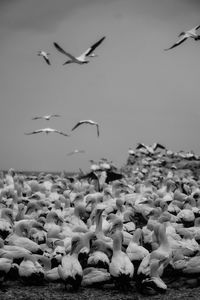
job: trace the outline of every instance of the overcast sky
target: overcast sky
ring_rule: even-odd
[[[173,151],[193,150],[200,155],[199,129],[200,125],[200,41],[188,40],[178,47],[169,51],[163,50],[175,43],[180,32],[192,28],[200,23],[200,1],[188,0],[40,0],[0,0],[0,97],[1,101],[0,116],[0,169],[14,168],[18,170],[76,171],[80,168],[88,171],[90,159],[98,160],[103,157],[110,159],[119,167],[126,162],[129,147],[135,147],[138,142],[149,144],[160,142]],[[96,50],[98,57],[90,59],[91,63],[84,65],[73,64],[62,66],[67,58],[54,48],[53,42],[57,42],[67,51],[77,56],[104,35],[106,39]],[[52,127],[70,134],[70,138],[55,134],[40,134],[27,136],[24,133],[46,127]],[[84,125],[71,132],[72,127],[81,119],[92,119],[100,124],[100,138],[96,134],[94,126]],[[33,116],[57,113],[63,116],[49,121],[42,120],[32,121]],[[51,66],[47,65],[43,59],[36,54],[39,49],[50,52]],[[66,154],[75,149],[84,149],[87,153],[70,156]]]

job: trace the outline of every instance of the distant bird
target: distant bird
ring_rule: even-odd
[[[69,135],[61,131],[55,129],[49,128],[46,128],[37,130],[34,131],[29,133],[25,133],[26,135],[30,135],[34,134],[43,133],[43,132],[47,134],[51,133],[53,132],[58,133],[65,136],[69,136]]]
[[[145,148],[148,152],[152,154],[159,148],[164,150],[165,149],[166,149],[164,146],[158,143],[155,143],[151,146],[146,145],[143,143],[139,143],[136,148],[136,150],[143,148]]]
[[[79,126],[83,124],[86,124],[95,125],[97,129],[97,135],[99,138],[99,127],[98,123],[91,120],[82,120],[78,122],[71,130],[73,131],[74,130]]]
[[[135,151],[131,148],[129,148],[128,153],[128,154],[133,155],[135,155]]]
[[[48,56],[51,54],[44,51],[38,51],[37,55],[40,56],[42,56],[48,65],[51,65],[50,61]]]
[[[69,156],[79,153],[85,153],[85,151],[84,150],[80,150],[76,149],[73,151],[68,153],[67,155]]]
[[[87,60],[87,57],[93,57],[97,56],[94,52],[95,49],[102,43],[105,38],[105,36],[103,37],[89,48],[79,56],[77,57],[74,56],[67,52],[63,49],[56,43],[54,41],[54,47],[55,45],[56,49],[70,58],[70,60],[66,61],[63,65],[71,63],[84,64],[89,63],[89,60]]]
[[[190,30],[183,32],[182,31],[179,35],[179,37],[181,37],[178,41],[169,48],[163,50],[169,50],[176,47],[181,44],[188,38],[190,38],[188,37],[195,39],[193,40],[198,40],[200,39],[200,35],[197,34],[197,31],[200,27],[200,25],[199,25],[195,27]]]
[[[51,115],[37,116],[32,118],[32,120],[36,120],[41,119],[49,120],[53,117],[62,117],[58,114],[51,114]]]

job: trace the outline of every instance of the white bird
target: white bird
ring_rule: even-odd
[[[45,60],[48,65],[51,65],[50,61],[48,56],[51,54],[44,51],[38,51],[38,55],[37,53],[38,56],[42,56]]]
[[[69,136],[69,135],[61,131],[55,129],[49,128],[46,128],[37,130],[34,131],[29,133],[25,133],[26,135],[30,135],[39,133],[43,133],[43,132],[47,134],[51,133],[53,132],[58,133],[65,136]]]
[[[37,116],[32,118],[32,120],[36,120],[41,119],[49,120],[53,117],[61,117],[61,115],[57,114],[49,114],[51,115]]]
[[[163,50],[169,50],[179,45],[184,42],[187,38],[193,38],[194,40],[198,40],[200,39],[200,35],[197,34],[197,31],[200,27],[200,25],[199,25],[195,27],[190,30],[183,32],[182,31],[179,35],[179,37],[181,37],[178,41],[169,48]]]
[[[85,151],[84,150],[80,150],[77,149],[73,150],[73,151],[68,153],[67,155],[69,156],[80,153],[85,153]]]
[[[55,45],[56,49],[70,58],[70,60],[66,61],[63,65],[71,63],[84,64],[88,63],[90,61],[86,59],[88,58],[86,57],[94,57],[98,55],[94,54],[94,50],[100,45],[105,38],[105,36],[103,37],[89,48],[79,56],[77,57],[74,56],[67,52],[63,49],[56,43],[54,41],[54,47]]]
[[[97,129],[97,135],[99,138],[99,127],[98,123],[91,120],[82,120],[78,122],[71,130],[73,131],[74,130],[79,126],[83,124],[86,124],[95,125]]]

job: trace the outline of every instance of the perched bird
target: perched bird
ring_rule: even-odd
[[[177,42],[170,47],[166,49],[163,50],[169,50],[176,47],[181,44],[190,37],[191,38],[195,39],[193,40],[198,40],[200,39],[200,35],[197,34],[197,31],[200,27],[200,25],[199,25],[195,27],[190,30],[183,32],[182,31],[179,35],[179,37],[181,37]]]
[[[129,258],[127,254],[121,250],[122,242],[122,233],[118,230],[114,233],[113,238],[113,253],[109,267],[109,271],[112,277],[118,285],[120,287],[124,288],[128,286],[129,282],[133,277],[134,271],[134,267]]]
[[[78,260],[78,255],[80,248],[80,242],[81,240],[79,236],[74,236],[71,241],[71,254],[66,255],[62,257],[61,263],[58,267],[58,273],[62,281],[65,285],[65,289],[69,284],[74,290],[76,290],[80,287],[83,275],[83,271],[81,265]]]
[[[51,54],[44,51],[38,51],[37,55],[40,56],[42,56],[48,65],[51,65],[50,61],[48,56]]]
[[[32,120],[36,120],[41,119],[49,120],[53,117],[62,117],[58,114],[49,114],[51,115],[37,116],[32,118]]]
[[[78,122],[71,130],[73,131],[74,130],[79,126],[83,124],[86,124],[95,125],[97,129],[97,135],[99,138],[99,127],[98,123],[91,120],[82,120]]]
[[[67,155],[69,156],[80,153],[85,153],[85,151],[84,150],[80,150],[77,149],[73,150],[73,151],[68,153]]]
[[[47,134],[51,133],[53,132],[58,133],[65,136],[69,136],[69,135],[61,131],[55,129],[49,128],[46,128],[37,130],[34,131],[29,133],[25,133],[26,135],[30,135],[39,133],[43,133],[43,132]]]
[[[79,56],[77,57],[74,56],[67,52],[63,49],[56,43],[54,41],[54,47],[55,45],[56,49],[70,58],[70,60],[66,61],[63,65],[71,63],[84,64],[88,63],[90,61],[86,59],[88,58],[86,57],[93,57],[97,55],[95,53],[94,55],[94,50],[102,43],[105,38],[105,36],[103,37],[89,48]]]

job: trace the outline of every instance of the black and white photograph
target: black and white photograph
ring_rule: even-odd
[[[200,300],[200,141],[199,137],[200,121],[200,0],[0,0],[0,300],[108,300]]]

